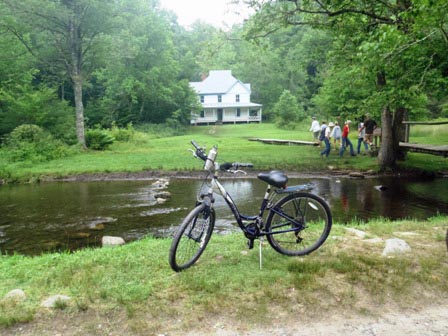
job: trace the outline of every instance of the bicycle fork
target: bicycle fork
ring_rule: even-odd
[[[187,237],[197,243],[200,243],[201,247],[204,243],[204,237],[205,239],[204,232],[206,227],[207,227],[206,223],[210,220],[211,208],[213,202],[214,204],[214,199],[212,195],[208,194],[203,194],[205,195],[201,195],[202,201],[198,201],[196,205],[202,205],[203,208],[200,214],[195,218],[193,223],[190,228],[186,234]]]

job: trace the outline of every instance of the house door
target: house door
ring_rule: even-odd
[[[223,119],[223,109],[218,109],[217,112],[217,121],[222,121]]]

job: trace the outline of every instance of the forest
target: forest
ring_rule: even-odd
[[[403,132],[401,121],[406,120],[431,120],[448,117],[448,3],[444,0],[275,0],[231,0],[243,2],[254,9],[255,14],[243,23],[224,30],[199,22],[187,29],[179,25],[174,13],[162,9],[158,0],[0,0],[0,141],[4,148],[29,140],[68,146],[79,144],[82,148],[102,129],[135,127],[148,124],[160,124],[177,130],[189,125],[191,112],[200,108],[196,95],[189,86],[189,81],[198,81],[211,70],[229,69],[235,77],[252,85],[252,101],[262,104],[265,121],[275,122],[282,118],[282,127],[288,127],[313,115],[323,118],[357,119],[368,113],[382,124],[383,143],[379,155],[379,163],[384,166],[393,166],[399,157],[398,144]],[[291,108],[284,107],[285,98]]]

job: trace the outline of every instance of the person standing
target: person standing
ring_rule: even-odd
[[[312,119],[311,128],[310,126],[309,132],[310,130],[313,134],[314,141],[317,142],[319,141],[319,136],[321,129],[318,120],[315,119],[317,118],[313,116]]]
[[[334,125],[335,125],[330,135],[330,138],[332,138],[334,142],[335,150],[336,150],[340,147],[341,143],[341,140],[342,132],[338,122],[336,121]]]
[[[325,144],[325,148],[324,150],[320,152],[321,157],[325,155],[325,157],[328,157],[330,153],[331,149],[330,141],[331,137],[331,129],[334,125],[331,121],[328,126],[328,127],[325,128],[325,132],[323,140]]]
[[[371,120],[370,114],[366,114],[366,121],[365,119],[363,128],[365,129],[365,135],[364,139],[367,144],[371,147],[372,147],[373,143],[373,133],[376,128],[377,128],[377,124],[372,118]]]
[[[326,122],[327,121],[322,121],[322,125],[321,126],[319,135],[318,139],[319,143],[319,147],[321,147],[321,144],[323,140],[324,142],[325,135],[325,131],[327,127]]]
[[[349,125],[351,124],[351,120],[347,120],[344,125],[342,133],[342,143],[339,154],[340,156],[341,157],[342,157],[345,151],[346,146],[350,146],[350,152],[351,156],[356,156],[356,154],[354,152],[353,145],[350,140],[348,136],[350,131]]]
[[[358,139],[357,148],[357,152],[358,156],[360,154],[361,144],[364,143],[365,152],[366,151],[368,151],[368,145],[366,141],[365,140],[365,132],[364,123],[362,122],[360,122],[358,126]]]

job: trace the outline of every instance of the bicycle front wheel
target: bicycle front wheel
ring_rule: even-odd
[[[326,202],[321,198],[313,194],[307,193],[293,193],[281,199],[271,208],[266,221],[266,225],[267,237],[270,244],[275,250],[282,254],[292,256],[299,256],[309,254],[321,246],[327,238],[330,232],[332,224],[332,217],[330,209]]]
[[[202,203],[195,208],[186,216],[174,237],[169,253],[169,264],[174,271],[179,272],[193,265],[199,258],[205,249],[211,237],[215,222],[215,214],[214,209],[209,207]]]

